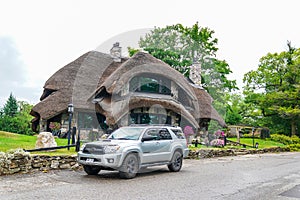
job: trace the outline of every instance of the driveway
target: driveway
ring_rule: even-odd
[[[258,200],[265,199],[300,199],[300,153],[282,153],[280,154],[272,154],[250,155],[197,160],[184,160],[184,165],[182,169],[179,173],[171,173],[165,166],[146,169],[134,179],[127,180],[119,179],[118,172],[102,171],[96,176],[88,176],[82,171],[71,171],[67,170],[59,171],[51,171],[47,173],[39,172],[31,174],[22,174],[7,176],[0,176],[0,199],[7,200],[16,199],[21,200],[43,199],[47,200],[56,199],[132,199],[200,199],[254,199]]]

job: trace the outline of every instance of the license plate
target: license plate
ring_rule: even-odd
[[[94,162],[94,159],[90,158],[87,158],[86,161],[87,163],[91,163]]]

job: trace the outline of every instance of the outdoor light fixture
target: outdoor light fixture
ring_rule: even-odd
[[[71,104],[68,104],[69,120],[69,124],[68,137],[68,147],[70,144],[71,130],[72,119],[74,110],[74,106],[73,103],[69,103]],[[69,146],[68,149],[69,151]]]
[[[71,102],[69,105],[68,103],[68,111],[69,113],[73,113],[74,111],[74,106]]]

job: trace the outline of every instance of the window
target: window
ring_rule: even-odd
[[[170,90],[171,85],[171,81],[168,79],[167,78],[155,75],[140,75],[142,76],[138,76],[131,79],[129,83],[129,90],[133,92],[140,92],[155,93],[169,95],[171,94],[171,88]]]
[[[153,140],[172,140],[172,137],[168,130],[164,128],[160,129],[158,128],[156,129],[151,129],[147,130],[143,137],[153,137]]]
[[[160,129],[159,132],[159,138],[162,140],[172,140],[172,136],[171,135],[167,129]]]
[[[183,132],[179,129],[171,129],[174,134],[175,134],[178,139],[185,139]]]
[[[162,114],[146,113],[131,113],[130,116],[130,124],[171,124],[171,116],[167,116]]]
[[[159,139],[158,134],[158,129],[150,129],[146,131],[143,137],[153,137],[153,140],[158,140]]]

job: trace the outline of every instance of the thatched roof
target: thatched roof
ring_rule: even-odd
[[[110,71],[115,69],[122,63],[115,63],[110,55],[95,51],[91,51],[81,56],[65,66],[52,75],[46,82],[44,86],[44,91],[40,99],[41,101],[33,107],[31,114],[35,116],[39,116],[43,119],[48,119],[66,110],[69,103],[73,102],[75,109],[94,109],[95,105],[90,101],[87,100],[96,89],[98,85],[102,83],[111,72]],[[122,59],[123,63],[126,59]]]
[[[197,115],[195,117],[199,119],[212,119],[218,121],[219,124],[223,127],[227,126],[224,120],[218,113],[212,105],[213,100],[211,96],[202,88],[193,84],[191,85],[197,97],[198,101],[199,110],[200,112],[195,114]]]
[[[161,76],[161,75],[173,81],[186,92],[190,99],[192,99],[193,109],[188,112],[191,114],[184,116],[192,123],[199,119],[213,119],[219,122],[220,126],[226,126],[224,121],[212,106],[213,99],[211,97],[205,90],[192,84],[180,73],[165,63],[149,54],[141,52],[139,52],[126,61],[118,68],[101,84],[99,86],[96,92],[98,94],[104,91],[110,94],[110,98],[117,97],[121,92],[128,81],[137,75],[150,73],[156,75]],[[136,96],[130,94],[131,99],[126,98],[122,100],[110,100],[107,102],[100,103],[100,105],[110,110],[106,113],[113,113],[115,119],[111,122],[115,122],[122,116],[129,112],[128,108],[132,107],[133,101],[136,102]],[[167,108],[168,103],[174,102],[168,99],[164,99],[164,95],[161,95],[158,102],[152,95],[147,98],[141,99],[140,98],[139,105],[146,104],[151,105],[158,103]],[[187,113],[187,108],[185,108],[178,102],[175,107],[173,105],[173,110],[179,113]],[[113,106],[118,109],[112,108],[112,102],[116,102]],[[193,116],[193,119],[190,117]]]
[[[224,121],[218,114],[211,104],[212,100],[210,96],[205,90],[195,87],[180,73],[162,61],[155,58],[149,54],[140,52],[129,58],[122,58],[121,62],[114,62],[110,55],[95,51],[91,51],[81,56],[77,59],[60,69],[47,80],[44,86],[44,91],[40,99],[41,101],[32,108],[31,114],[36,117],[33,121],[37,122],[40,119],[49,119],[61,113],[66,111],[69,103],[73,102],[75,109],[83,109],[96,110],[107,116],[107,121],[117,122],[121,118],[128,112],[128,108],[131,109],[142,106],[150,106],[159,103],[165,107],[181,114],[196,126],[196,121],[200,119],[212,119],[216,120],[223,126],[225,125]],[[149,73],[163,76],[173,81],[186,92],[187,96],[192,100],[192,104],[193,110],[188,110],[175,100],[154,97],[148,98],[136,95],[131,95],[131,97],[117,100],[113,97],[118,97],[128,82],[135,76],[143,73]],[[109,98],[100,103],[96,107],[92,101],[95,96],[104,93],[109,95]],[[112,112],[111,108],[112,104],[122,109],[116,109]],[[123,104],[129,101],[129,107],[125,108]]]

